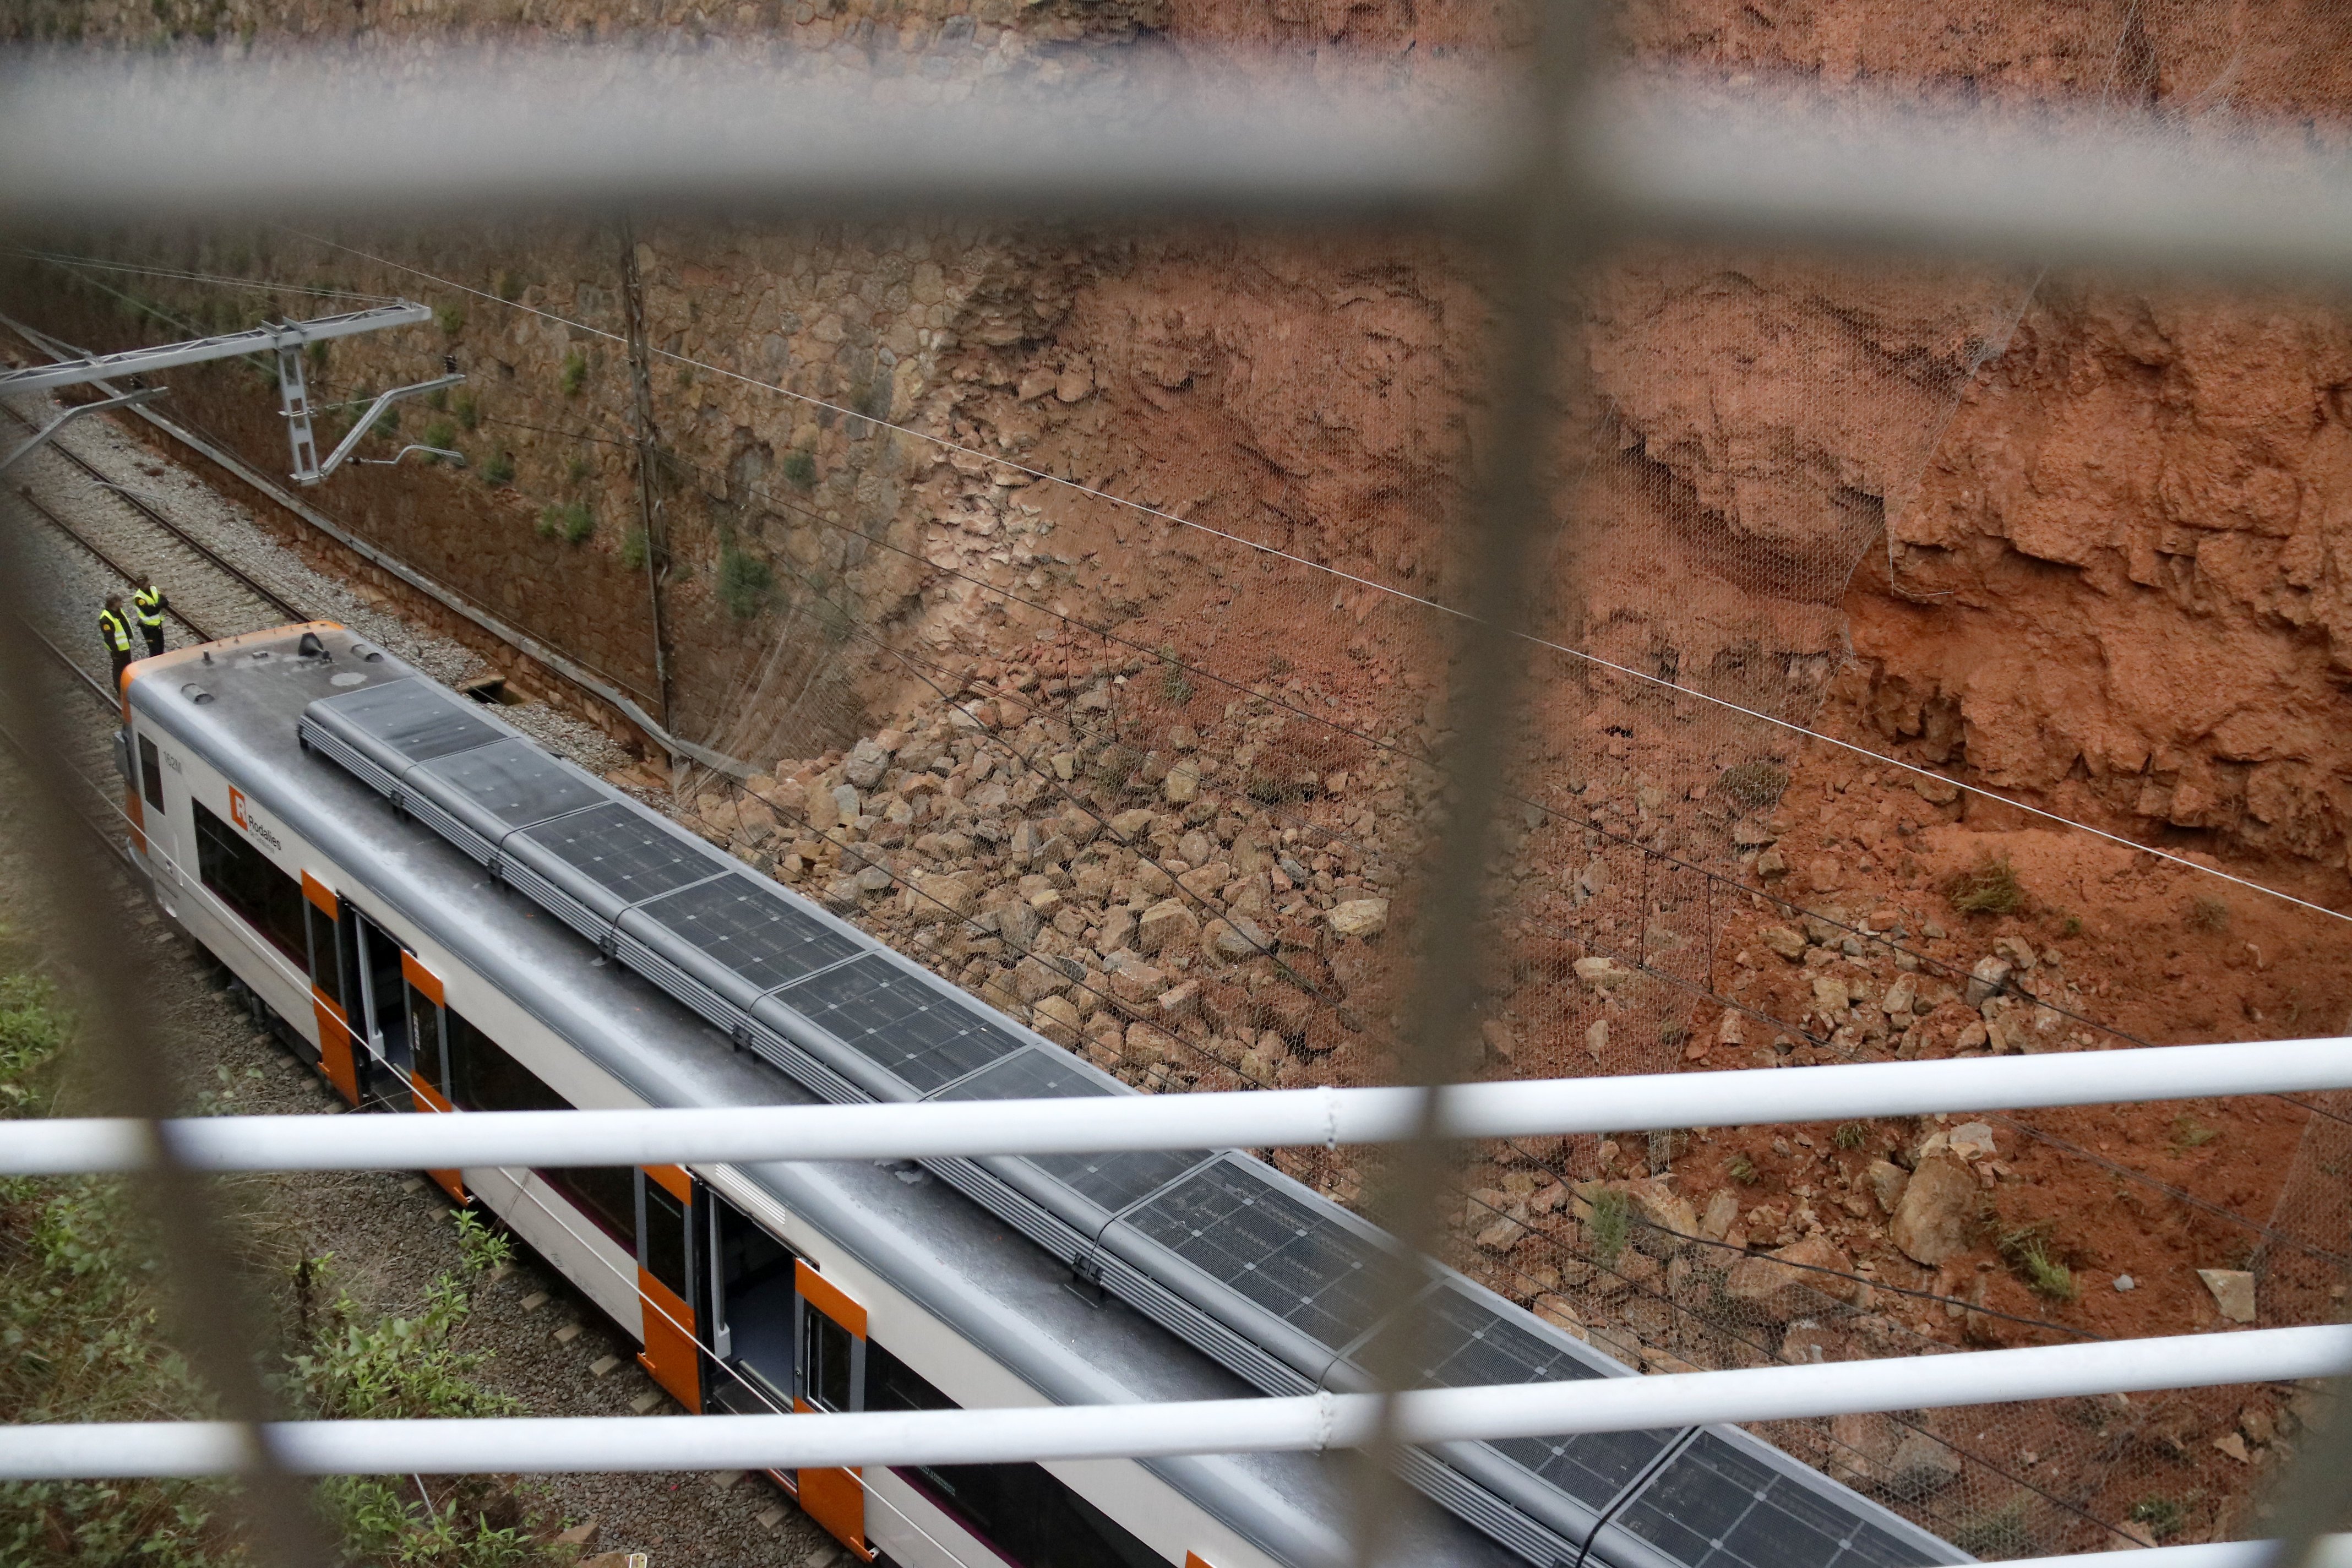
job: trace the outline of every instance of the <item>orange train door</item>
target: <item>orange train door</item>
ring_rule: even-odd
[[[449,1080],[446,1017],[446,1000],[444,984],[405,950],[401,954],[402,973],[406,984],[411,1065],[408,1078],[414,1107],[422,1113],[453,1113],[455,1110]],[[426,1173],[458,1203],[468,1201],[460,1171],[434,1169]]]
[[[794,1409],[799,1413],[863,1410],[867,1325],[866,1310],[803,1259],[795,1259],[797,1342]],[[803,1509],[863,1561],[874,1560],[864,1533],[864,1493],[861,1470],[847,1468],[803,1468],[797,1473],[797,1494]]]
[[[676,1166],[641,1167],[637,1231],[638,1279],[645,1349],[638,1361],[656,1383],[690,1412],[702,1412],[702,1360],[693,1300],[692,1181],[687,1171]]]
[[[349,1022],[346,969],[341,952],[341,903],[337,894],[305,870],[300,878],[307,906],[306,918],[314,1016],[320,1036],[320,1070],[351,1105],[359,1103],[357,1072]]]

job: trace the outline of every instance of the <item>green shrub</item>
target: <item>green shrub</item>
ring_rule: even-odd
[[[585,502],[574,501],[559,505],[550,504],[542,509],[538,521],[538,531],[541,537],[560,537],[569,543],[579,544],[593,535],[594,529],[593,515]]]
[[[2201,897],[2192,900],[2185,917],[2185,924],[2192,931],[2211,933],[2224,932],[2230,925],[2230,910],[2219,899]]]
[[[788,481],[800,489],[806,490],[814,488],[817,479],[817,469],[813,453],[805,450],[795,450],[784,458],[781,470]]]
[[[455,337],[461,333],[467,322],[467,309],[461,301],[437,307],[434,313],[436,323],[446,336]]]
[[[765,607],[773,586],[773,572],[766,562],[740,551],[731,542],[722,545],[719,562],[717,585],[720,599],[736,619],[748,619]]]
[[[512,481],[516,471],[511,453],[501,447],[483,463],[479,471],[484,482],[492,487],[501,487]]]
[[[478,428],[481,417],[478,400],[473,395],[461,395],[455,400],[455,412],[461,426],[469,433]]]
[[[427,408],[436,412],[445,411],[448,405],[448,395],[446,387],[437,387],[425,395],[423,401]]]
[[[2048,1221],[2036,1221],[1996,1233],[1996,1249],[2017,1275],[2037,1293],[2055,1301],[2072,1301],[2078,1298],[2079,1286],[2068,1266],[2051,1256],[2049,1249],[2052,1226]]]
[[[510,269],[500,269],[493,279],[493,291],[501,301],[511,303],[519,300],[526,286],[521,275]]]
[[[1585,1221],[1587,1237],[1595,1260],[1604,1268],[1613,1268],[1626,1243],[1631,1228],[1631,1206],[1626,1194],[1620,1188],[1603,1187],[1591,1197],[1591,1216]]]
[[[2144,1524],[2157,1540],[2163,1541],[2179,1532],[2187,1521],[2188,1510],[2179,1501],[2161,1496],[2151,1496],[2135,1503],[2128,1515],[2132,1521]]]
[[[2009,858],[1987,856],[1974,869],[1958,874],[1948,881],[1945,889],[1948,903],[1957,912],[1969,915],[1984,914],[2000,915],[2015,913],[2024,906],[2026,898]]]
[[[454,450],[457,438],[457,427],[452,421],[437,420],[427,426],[423,435],[423,443],[428,447]],[[428,461],[437,463],[443,460],[436,456],[428,455]]]
[[[643,569],[648,558],[649,545],[647,536],[644,529],[635,528],[628,531],[621,543],[618,552],[623,565],[632,571]]]
[[[1760,1179],[1760,1174],[1752,1159],[1744,1152],[1734,1156],[1727,1165],[1727,1170],[1733,1182],[1742,1185],[1755,1185]]]
[[[587,361],[583,353],[575,350],[567,354],[562,363],[560,382],[564,396],[577,396],[583,389],[588,369]]]
[[[1952,1543],[1973,1557],[1991,1561],[2004,1561],[2032,1555],[2033,1540],[2027,1520],[2023,1500],[2013,1500],[1999,1509],[1982,1511],[1960,1521],[1949,1536]]]
[[[567,463],[567,479],[575,485],[586,479],[591,471],[591,466],[585,456],[573,456]]]
[[[1841,1150],[1854,1151],[1864,1147],[1868,1140],[1868,1129],[1864,1122],[1851,1121],[1839,1125],[1834,1135],[1834,1142]]]

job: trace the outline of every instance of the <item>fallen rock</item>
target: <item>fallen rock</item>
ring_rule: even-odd
[[[2011,973],[2011,965],[2000,958],[1989,956],[1979,961],[1970,973],[1964,994],[1965,1005],[1972,1008],[1980,1008],[1988,999],[2000,993]]]
[[[2251,1463],[2251,1457],[2245,1441],[2241,1434],[2231,1430],[2213,1441],[2213,1447],[2225,1456],[2242,1464]]]
[[[1719,1189],[1711,1195],[1700,1221],[1699,1235],[1706,1239],[1721,1243],[1738,1221],[1741,1206],[1738,1196],[1727,1188]]]
[[[1202,944],[1204,951],[1227,961],[1245,960],[1275,950],[1276,942],[1265,931],[1244,916],[1234,915],[1210,922],[1203,931]]]
[[[1161,783],[1162,796],[1171,805],[1184,805],[1197,798],[1200,781],[1198,765],[1187,761],[1171,769]]]
[[[1984,1121],[1971,1121],[1952,1129],[1946,1134],[1948,1144],[1953,1153],[1965,1160],[1992,1157],[1998,1152],[1992,1128]]]
[[[1748,1304],[1763,1315],[1783,1321],[1809,1310],[1808,1295],[1813,1292],[1841,1300],[1853,1300],[1866,1286],[1849,1277],[1853,1263],[1835,1245],[1823,1237],[1807,1237],[1765,1256],[1746,1258],[1729,1268],[1723,1287],[1726,1296]]]
[[[2244,1270],[2200,1268],[2197,1272],[2215,1300],[2223,1316],[2230,1321],[2242,1323],[2253,1321],[2256,1315],[2255,1279],[2252,1273]]]
[[[1969,1247],[1974,1238],[1980,1200],[1978,1181],[1965,1163],[1947,1152],[1923,1158],[1905,1184],[1889,1227],[1889,1237],[1902,1252],[1921,1265],[1935,1267]]]
[[[1892,1162],[1882,1159],[1874,1161],[1865,1172],[1865,1180],[1882,1212],[1890,1215],[1897,1212],[1910,1179],[1910,1173]]]
[[[1848,983],[1843,978],[1818,973],[1811,983],[1816,1007],[1826,1016],[1834,1019],[1843,1015],[1852,1001]]]
[[[871,739],[863,739],[856,743],[844,763],[844,778],[860,791],[870,790],[880,783],[890,763],[890,753]]]
[[[1789,962],[1797,963],[1802,960],[1807,944],[1803,935],[1789,927],[1775,925],[1762,928],[1758,933],[1759,941]]]
[[[1167,899],[1147,909],[1138,921],[1135,939],[1138,952],[1149,955],[1195,942],[1199,934],[1199,922],[1189,908],[1176,900]]]
[[[1049,994],[1037,1001],[1033,1009],[1031,1023],[1036,1032],[1053,1043],[1067,1048],[1075,1047],[1078,1039],[1080,1018],[1077,1008],[1066,995]]]
[[[1573,970],[1579,981],[1593,991],[1606,993],[1621,986],[1633,977],[1632,972],[1620,968],[1613,960],[1606,957],[1595,956],[1575,960]]]
[[[1958,786],[1945,779],[1924,775],[1913,775],[1912,787],[1922,799],[1932,805],[1943,805],[1952,804],[1959,798],[1960,791]]]
[[[1692,1203],[1672,1191],[1663,1180],[1629,1183],[1626,1194],[1637,1215],[1648,1223],[1635,1226],[1632,1238],[1640,1248],[1662,1258],[1671,1258],[1685,1245],[1685,1238],[1700,1234],[1700,1219]]]
[[[1390,909],[1389,900],[1376,898],[1347,900],[1337,904],[1328,913],[1327,920],[1334,935],[1342,938],[1355,937],[1368,940],[1379,936],[1385,929]]]

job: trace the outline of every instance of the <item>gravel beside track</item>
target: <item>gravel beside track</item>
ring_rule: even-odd
[[[341,623],[447,683],[487,672],[462,646],[416,631],[305,564],[258,530],[243,509],[108,423],[91,418],[62,435],[82,464],[44,451],[17,465],[0,518],[10,569],[26,574],[39,628],[101,683],[107,668],[93,623],[99,603],[121,580],[13,495],[16,486],[128,566],[134,558],[216,636],[285,623],[285,604]],[[301,1308],[289,1279],[295,1260],[331,1254],[331,1284],[369,1311],[412,1314],[433,1279],[460,1268],[449,1201],[422,1178],[383,1173],[256,1176],[225,1184],[254,1214],[272,1249],[271,1293],[290,1329]],[[847,1557],[768,1482],[738,1472],[551,1477],[542,1483],[569,1520],[597,1521],[593,1551],[646,1551],[654,1568],[836,1564]],[[553,1272],[520,1247],[513,1269],[477,1289],[466,1342],[495,1352],[485,1381],[519,1397],[530,1414],[618,1415],[676,1412],[635,1363],[635,1347]],[[124,925],[150,963],[160,1018],[183,1062],[186,1090],[206,1111],[257,1113],[335,1110],[341,1100],[256,1025],[225,987],[226,973],[162,916],[128,875],[120,878]],[[122,816],[107,741],[113,723],[86,686],[58,670],[47,676],[58,733],[75,768],[92,783],[89,810],[120,837]],[[17,757],[0,743],[0,918],[19,930],[40,930],[37,892],[10,841],[24,826],[16,801],[26,783]],[[601,773],[630,760],[598,730],[541,704],[504,708],[501,713],[552,749]],[[187,537],[180,540],[107,485],[131,488]],[[252,580],[242,584],[205,553],[211,552]],[[171,646],[191,640],[173,626]]]

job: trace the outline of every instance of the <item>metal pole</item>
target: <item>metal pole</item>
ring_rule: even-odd
[[[672,690],[662,585],[668,561],[661,502],[655,493],[655,468],[660,458],[658,432],[654,419],[641,275],[637,266],[633,227],[625,216],[617,226],[621,247],[625,332],[631,375],[637,492],[646,542],[645,554],[658,698],[664,728],[672,723]]]
[[[1412,1134],[1367,1195],[1372,1216],[1405,1244],[1406,1255],[1388,1262],[1382,1294],[1403,1308],[1362,1355],[1379,1394],[1375,1429],[1360,1459],[1353,1521],[1355,1560],[1364,1568],[1384,1562],[1399,1491],[1391,1478],[1401,1445],[1398,1394],[1422,1379],[1418,1258],[1439,1252],[1444,1240],[1444,1194],[1454,1190],[1460,1150],[1447,1131],[1448,1086],[1475,1067],[1479,1047],[1475,1026],[1492,821],[1501,794],[1520,660],[1515,635],[1530,611],[1529,575],[1552,514],[1542,480],[1553,437],[1558,347],[1551,295],[1573,271],[1565,119],[1590,41],[1581,0],[1531,0],[1536,39],[1512,154],[1516,167],[1496,190],[1486,217],[1496,258],[1487,450],[1468,556],[1471,614],[1461,627],[1447,710],[1454,738],[1441,766],[1453,808],[1424,871],[1424,891],[1415,922],[1423,948],[1402,1031],[1394,1080],[1419,1089]]]

